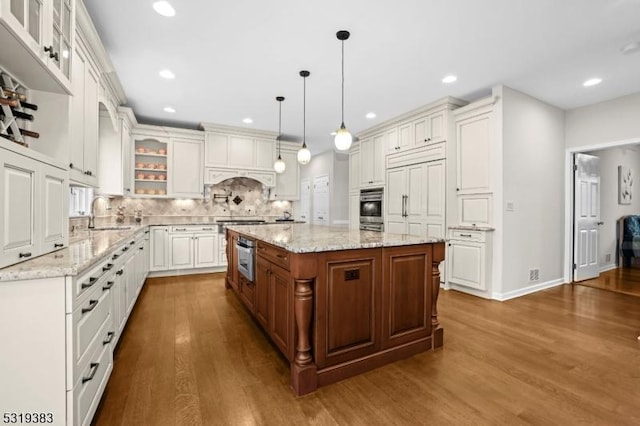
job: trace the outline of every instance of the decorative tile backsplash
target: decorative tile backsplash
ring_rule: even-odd
[[[273,188],[264,187],[260,182],[247,178],[232,178],[213,186],[207,191],[205,199],[162,199],[118,197],[111,198],[110,202],[111,210],[105,210],[106,204],[101,200],[96,203],[96,225],[115,222],[116,214],[124,209],[125,222],[131,222],[137,210],[142,210],[142,217],[157,216],[214,216],[218,218],[257,216],[267,220],[283,216],[285,211],[292,213],[292,203],[288,201],[269,201]],[[86,223],[86,219],[71,219],[69,224],[81,227]]]

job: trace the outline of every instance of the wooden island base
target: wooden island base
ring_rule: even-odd
[[[440,284],[438,266],[444,258],[444,242],[407,244],[372,248],[295,253],[265,242],[255,232],[245,231],[239,227],[227,230],[228,270],[226,280],[227,288],[233,289],[290,363],[291,387],[296,395],[308,394],[323,386],[443,345],[443,330],[439,325],[437,315],[437,301]],[[236,241],[239,235],[256,241],[255,278],[250,282],[238,271]]]

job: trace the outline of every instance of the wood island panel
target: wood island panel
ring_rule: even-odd
[[[253,305],[245,303],[264,330],[290,363],[292,389],[296,395],[303,395],[323,386],[420,352],[442,346],[443,334],[437,319],[437,300],[439,288],[438,264],[444,259],[444,243],[440,241],[344,250],[331,250],[311,252],[292,252],[259,239],[252,233],[227,229],[229,268],[226,287],[231,288],[243,299],[242,288],[252,286]],[[234,263],[234,246],[239,234],[256,241],[256,271],[254,284],[246,282]]]

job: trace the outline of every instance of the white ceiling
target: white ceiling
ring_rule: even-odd
[[[502,83],[564,109],[569,109],[640,91],[640,52],[624,55],[619,51],[624,44],[640,40],[640,0],[348,0],[301,1],[297,0],[236,0],[230,1],[170,0],[177,12],[174,18],[161,17],[152,10],[153,0],[84,0],[121,80],[130,104],[141,122],[163,123],[195,128],[201,121],[277,131],[277,95],[284,96],[282,133],[302,138],[302,79],[298,72],[304,68],[312,72],[307,81],[307,142],[313,154],[332,148],[331,133],[340,125],[340,43],[335,36],[336,30],[347,29],[353,34],[345,44],[345,124],[354,133],[447,95],[470,100],[489,94],[492,86]],[[584,89],[581,82],[595,75],[603,79],[602,85]],[[169,67],[177,76],[170,81],[159,78],[158,71]],[[448,86],[440,80],[449,74],[458,75],[458,81]],[[170,105],[178,111],[174,114],[165,113],[162,108]],[[364,116],[372,110],[378,115],[373,121]],[[250,126],[241,122],[246,116],[254,120]]]

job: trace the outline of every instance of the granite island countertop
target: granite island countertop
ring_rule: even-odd
[[[229,225],[228,229],[282,248],[293,253],[305,253],[370,248],[401,246],[444,242],[444,239],[438,238],[417,237],[412,235],[356,230],[343,227],[338,227],[303,224],[269,224],[265,225]]]

